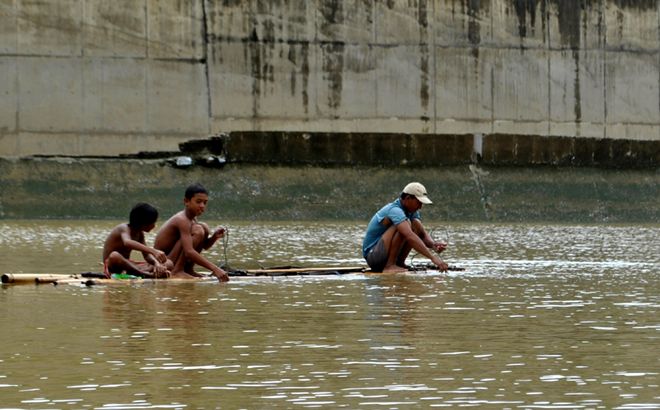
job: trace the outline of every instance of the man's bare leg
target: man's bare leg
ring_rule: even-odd
[[[386,265],[383,269],[383,273],[398,273],[407,271],[406,267],[398,266],[396,262],[399,254],[400,254],[405,243],[405,240],[401,234],[397,231],[396,226],[390,226],[380,239],[383,240],[383,244],[388,253],[388,259]]]
[[[396,265],[406,270],[406,271],[411,269],[409,267],[405,262],[413,247],[409,245],[407,241],[403,245],[401,250],[396,258]]]
[[[409,267],[405,263],[405,262],[409,255],[413,247],[406,241],[402,246],[398,256],[396,260],[396,265],[405,269],[409,271]],[[416,219],[414,219],[411,224],[411,228],[415,234],[421,238],[423,231],[423,227],[420,221]]]

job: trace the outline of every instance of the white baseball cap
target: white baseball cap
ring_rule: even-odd
[[[406,194],[415,196],[421,203],[426,204],[432,204],[432,201],[428,197],[426,189],[421,183],[416,182],[412,182],[405,186],[402,192]]]

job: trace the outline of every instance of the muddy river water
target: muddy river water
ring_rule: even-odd
[[[435,237],[450,242],[444,259],[466,271],[383,276],[356,274],[315,278],[282,278],[263,280],[236,280],[229,283],[161,283],[107,286],[49,285],[1,286],[0,298],[0,409],[108,409],[327,408],[396,409],[460,407],[544,409],[577,408],[660,409],[660,225],[561,225],[429,224]],[[220,243],[206,254],[213,260],[237,267],[363,265],[359,250],[364,222],[225,222],[230,232],[226,246]],[[74,273],[99,270],[102,239],[116,221],[29,221],[0,221],[0,273]],[[410,262],[425,262],[420,256]]]

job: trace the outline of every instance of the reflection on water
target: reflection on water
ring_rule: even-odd
[[[77,286],[10,286],[1,288],[0,408],[121,409],[309,408],[407,408],[434,407],[549,408],[660,408],[659,318],[660,292],[660,229],[655,226],[452,225],[435,229],[439,237],[451,241],[446,260],[468,269],[464,272],[382,276],[352,275],[322,278],[288,278],[221,283],[163,283],[85,288]],[[363,223],[231,223],[227,259],[233,267],[296,265],[363,264],[359,251]],[[0,272],[35,272],[66,273],[99,269],[100,247],[113,222],[4,221],[0,223]],[[210,253],[213,260],[224,261],[225,253],[220,245]]]

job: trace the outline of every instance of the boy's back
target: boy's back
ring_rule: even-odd
[[[104,272],[108,277],[112,273],[120,273],[124,271],[142,276],[157,277],[168,277],[173,263],[167,259],[166,253],[146,245],[144,232],[150,232],[155,226],[158,216],[158,211],[152,206],[146,203],[138,203],[132,209],[129,216],[129,222],[120,224],[113,228],[104,242],[103,255]],[[145,262],[138,262],[130,260],[130,255],[133,250],[141,252]]]
[[[127,223],[122,223],[113,228],[109,235],[108,235],[104,244],[103,253],[103,261],[105,261],[114,250],[126,258],[129,258],[130,254],[133,249],[125,245],[122,235],[127,232],[131,239],[138,242],[145,243],[143,231],[134,232]]]

